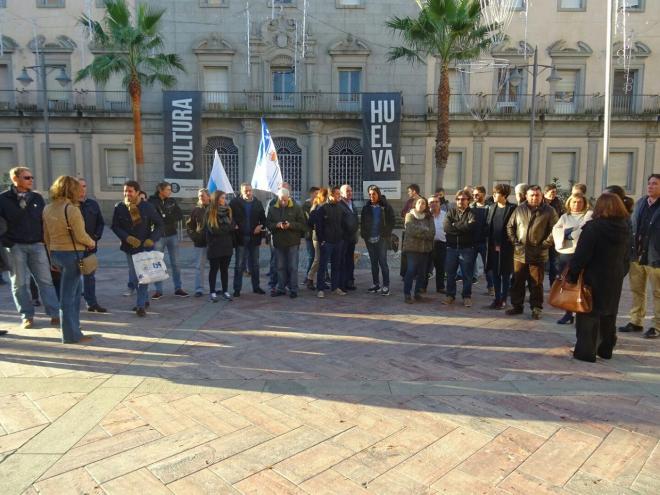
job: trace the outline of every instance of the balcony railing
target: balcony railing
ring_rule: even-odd
[[[77,90],[47,90],[47,99],[49,112],[56,114],[61,113],[81,112],[90,113],[127,113],[131,112],[130,98],[128,93],[120,91],[89,91]],[[42,112],[43,108],[42,91],[32,90],[0,90],[0,112],[5,111]],[[161,109],[143,100],[143,112],[157,112]]]
[[[512,98],[507,95],[483,94],[451,94],[449,104],[449,113],[455,115],[468,115],[472,114],[500,116],[511,115],[529,115],[531,111],[532,95],[522,95]],[[550,95],[536,95],[536,108],[537,114],[555,115],[599,115],[604,113],[605,96],[600,94],[580,95],[569,93],[558,93]],[[632,95],[617,95],[612,97],[612,114],[617,116],[650,115],[660,114],[660,95]],[[437,94],[429,94],[427,98],[427,114],[437,114],[438,104]]]
[[[255,91],[231,92],[208,92],[202,92],[203,110],[210,112],[232,113],[236,112],[261,113],[357,113],[361,112],[362,93],[332,93],[316,92],[278,93]]]

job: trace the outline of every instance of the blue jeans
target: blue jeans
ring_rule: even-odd
[[[463,281],[462,298],[470,298],[471,294],[474,262],[475,259],[473,247],[459,249],[448,246],[446,255],[445,270],[447,278],[446,291],[447,296],[452,297],[456,297],[456,277],[459,265],[463,276]]]
[[[241,291],[243,280],[243,273],[247,265],[250,272],[253,291],[260,287],[259,254],[259,245],[253,245],[251,236],[243,236],[242,245],[238,245],[235,250],[236,256],[234,268],[234,274],[233,285],[234,291]]]
[[[313,240],[311,238],[305,240],[306,250],[308,258],[307,266],[306,269],[305,274],[309,273],[315,257],[315,249],[313,244]]]
[[[373,285],[380,285],[379,280],[379,266],[382,273],[383,285],[385,287],[389,287],[390,280],[389,273],[389,269],[387,259],[387,247],[386,240],[381,237],[378,242],[374,243],[366,242],[366,245],[370,260],[371,266]]]
[[[37,284],[46,313],[52,317],[57,317],[59,313],[59,302],[54,288],[50,271],[50,263],[43,243],[36,243],[32,244],[16,244],[8,249],[7,253],[11,269],[10,274],[13,298],[17,309],[23,319],[33,318],[35,313],[30,290],[30,277],[33,276]]]
[[[83,275],[83,296],[88,306],[92,306],[98,304],[95,291],[95,272],[88,275]]]
[[[297,294],[298,290],[298,274],[299,252],[299,246],[291,246],[293,247],[281,248],[275,248],[277,265],[277,277],[278,281],[277,290],[281,292],[285,292],[286,281],[289,280],[288,284],[290,293]]]
[[[411,295],[413,280],[415,280],[415,294],[419,293],[421,288],[425,286],[429,253],[410,252],[406,252],[407,258],[407,263],[406,272],[404,276],[404,293],[407,297]]]
[[[196,260],[195,261],[195,293],[204,293],[204,286],[203,282],[204,278],[204,273],[207,260],[207,247],[195,247]]]
[[[322,290],[326,289],[325,280],[325,275],[327,268],[328,262],[330,262],[331,270],[331,290],[339,289],[340,277],[340,266],[342,242],[332,243],[326,241],[326,242],[321,245],[321,250],[320,265],[317,274],[317,286],[318,290]]]
[[[137,308],[145,308],[145,305],[148,299],[148,284],[138,284],[137,274],[136,273],[132,257],[133,255],[126,253],[129,270],[129,283],[131,283],[133,287],[137,288],[136,293],[137,298],[136,303]]]
[[[485,270],[487,259],[487,242],[475,244],[473,270],[473,276],[477,276],[477,260],[480,255],[486,274],[487,288],[493,287],[493,281],[490,272]]]
[[[156,242],[155,249],[164,253],[166,247],[168,252],[169,260],[168,270],[171,274],[175,290],[182,289],[181,275],[177,260],[178,250],[178,240],[176,235],[171,235],[173,236],[162,237]],[[155,291],[162,293],[163,291],[163,282],[155,282]]]
[[[51,254],[53,265],[57,267],[61,272],[60,281],[60,308],[59,313],[62,338],[62,343],[73,343],[78,341],[83,337],[80,327],[80,318],[81,280],[77,254],[73,251],[52,251]]]

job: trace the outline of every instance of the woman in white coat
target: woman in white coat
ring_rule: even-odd
[[[563,272],[575,252],[582,229],[586,223],[592,218],[592,212],[586,199],[582,193],[574,193],[567,199],[565,204],[566,210],[555,225],[552,232],[555,248],[558,254],[558,273]],[[558,324],[573,324],[574,320],[574,315],[570,312],[566,312],[562,318],[557,321]]]

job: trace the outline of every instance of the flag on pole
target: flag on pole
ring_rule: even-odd
[[[217,150],[217,148],[215,151],[213,164],[208,183],[207,189],[212,193],[217,190],[221,190],[227,194],[234,194],[234,191],[223,166]]]
[[[276,150],[276,149],[265,121],[262,117],[261,121],[262,127],[261,140],[253,176],[251,184],[254,189],[269,191],[276,194],[283,180]]]

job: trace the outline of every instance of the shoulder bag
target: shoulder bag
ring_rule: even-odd
[[[95,254],[89,254],[86,256],[81,256],[80,252],[76,249],[76,243],[73,234],[72,229],[69,222],[67,213],[67,209],[69,205],[67,204],[64,211],[67,227],[78,261],[78,263],[81,274],[85,275],[89,275],[95,272],[98,267],[98,260]]]
[[[593,306],[591,287],[585,285],[583,279],[584,271],[580,272],[577,283],[573,284],[568,281],[568,267],[566,267],[562,273],[553,283],[549,296],[549,304],[557,308],[576,313],[591,313]]]

